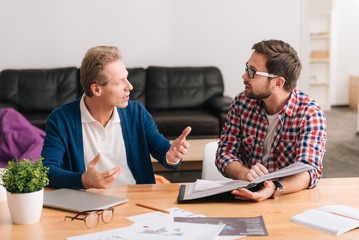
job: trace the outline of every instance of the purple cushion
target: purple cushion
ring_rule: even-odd
[[[28,158],[32,157],[34,161],[38,159],[40,155],[45,135],[44,131],[32,125],[27,121],[25,117],[15,110],[11,108],[7,108],[3,109],[0,109],[0,168],[8,166],[8,161],[13,159],[13,158],[17,157],[21,160],[24,158]]]

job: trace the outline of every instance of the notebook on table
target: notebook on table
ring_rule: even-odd
[[[82,190],[77,190],[62,188],[44,194],[44,199],[43,206],[47,207],[54,208],[76,212],[81,212],[85,211],[105,209],[111,207],[124,203],[129,200],[126,198],[117,197],[94,193]]]

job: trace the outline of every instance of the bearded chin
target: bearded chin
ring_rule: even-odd
[[[271,92],[269,91],[263,93],[255,94],[254,93],[245,91],[245,96],[250,99],[261,100],[268,98],[271,94]]]

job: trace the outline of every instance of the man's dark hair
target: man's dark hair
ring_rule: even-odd
[[[267,60],[266,66],[270,74],[274,74],[283,77],[285,80],[284,89],[290,92],[295,89],[297,81],[299,78],[302,67],[301,61],[300,60],[295,49],[285,42],[280,40],[264,40],[253,45],[252,50],[253,50],[266,56]]]

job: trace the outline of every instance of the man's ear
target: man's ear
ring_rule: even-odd
[[[283,77],[277,77],[273,79],[274,81],[274,85],[273,87],[278,90],[284,88],[285,80]]]
[[[101,94],[101,88],[100,86],[96,84],[92,84],[91,87],[91,91],[94,96],[100,96]]]

